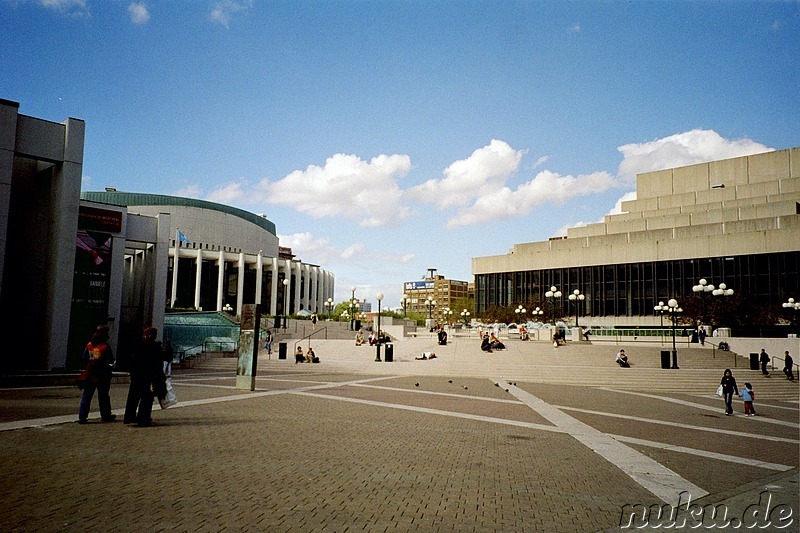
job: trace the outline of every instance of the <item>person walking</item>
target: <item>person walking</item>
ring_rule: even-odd
[[[111,422],[117,417],[111,411],[110,395],[109,394],[112,375],[112,366],[115,361],[112,350],[108,344],[109,337],[108,326],[100,325],[95,330],[83,353],[83,360],[85,364],[83,388],[83,392],[79,408],[78,420],[79,424],[86,424],[92,399],[96,390],[98,394],[98,400],[102,422]]]
[[[133,355],[130,376],[130,383],[123,423],[128,424],[136,422],[139,427],[146,427],[152,424],[151,414],[154,397],[163,398],[166,394],[164,367],[164,362],[168,360],[160,342],[156,342],[157,328],[149,327],[144,329],[141,341]]]
[[[753,404],[755,396],[755,394],[750,383],[745,383],[745,388],[740,392],[744,405],[745,416],[755,416],[756,414]]]
[[[793,366],[793,360],[789,353],[789,351],[785,351],[784,356],[784,367],[783,371],[786,376],[790,381],[794,381]]]
[[[724,374],[721,380],[722,392],[725,403],[725,414],[729,416],[734,414],[732,406],[732,399],[734,394],[738,395],[739,393],[735,378],[733,377],[730,369],[725,369]]]
[[[272,335],[271,330],[267,329],[265,337],[264,349],[267,351],[269,357],[271,354],[271,346],[273,338]]]
[[[760,354],[759,358],[761,369],[762,374],[766,377],[770,377],[770,374],[767,369],[767,365],[770,360],[770,356],[766,352],[764,348],[762,348]]]

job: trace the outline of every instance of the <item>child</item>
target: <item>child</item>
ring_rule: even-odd
[[[756,414],[753,405],[754,398],[755,394],[750,383],[745,383],[745,387],[740,393],[744,403],[745,416],[755,416]]]

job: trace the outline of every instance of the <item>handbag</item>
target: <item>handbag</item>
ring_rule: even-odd
[[[722,384],[720,384],[716,391],[716,395],[720,397],[724,396],[723,395],[723,388]]]
[[[83,390],[86,384],[89,380],[89,370],[87,366],[76,379],[75,383],[79,390]]]
[[[166,378],[165,385],[166,389],[166,393],[163,398],[159,396],[159,402],[161,409],[166,409],[178,403],[178,400],[171,382],[171,378]]]

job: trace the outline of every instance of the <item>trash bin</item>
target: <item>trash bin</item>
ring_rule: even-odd
[[[670,367],[670,351],[666,350],[662,350],[661,353],[661,368],[664,369],[669,369]]]
[[[385,362],[393,362],[393,344],[391,343],[386,343],[385,346],[385,356],[384,358]]]
[[[287,343],[285,342],[280,342],[279,345],[278,359],[287,359]]]
[[[354,320],[353,323],[354,331],[359,331],[361,328],[362,327],[361,320]]]
[[[751,353],[749,354],[750,366],[750,370],[759,370],[759,354],[757,353]]]

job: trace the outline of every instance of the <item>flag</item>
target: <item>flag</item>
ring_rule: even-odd
[[[191,242],[180,230],[176,230],[177,232],[177,240],[182,243],[189,244],[191,244]]]

